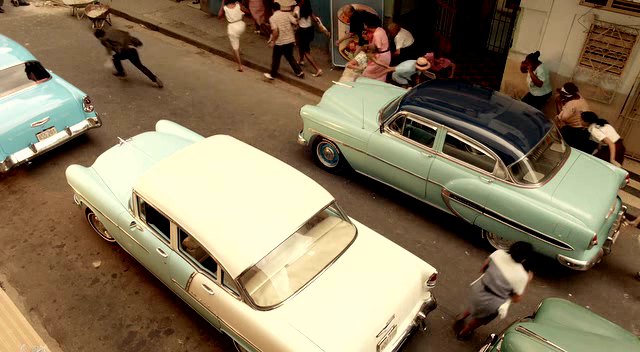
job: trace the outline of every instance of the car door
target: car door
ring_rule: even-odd
[[[484,208],[496,178],[494,174],[498,168],[497,158],[485,148],[457,133],[443,128],[441,130],[445,135],[440,151],[434,161],[428,177],[429,186],[427,192],[428,201],[437,207],[461,217],[472,223],[476,222],[478,216],[484,216]]]
[[[177,226],[177,231],[176,250],[172,255],[170,265],[171,287],[178,295],[216,328],[220,330],[220,322],[218,317],[210,306],[205,298],[205,286],[210,289],[214,286],[213,282],[218,278],[218,262],[210,256],[195,238],[185,231],[181,227]],[[198,281],[202,287],[197,287],[198,285],[193,280],[199,273],[203,277]]]
[[[171,223],[170,219],[141,197],[136,194],[138,219],[130,224],[130,231],[132,238],[139,243],[142,248],[136,251],[138,260],[150,271],[167,285],[170,285],[170,278],[168,266],[171,253],[170,241],[172,228],[176,226]]]
[[[412,114],[401,112],[384,125],[381,133],[373,133],[368,143],[367,150],[372,159],[367,171],[368,175],[420,199],[425,199],[427,184],[426,180],[435,155],[433,148],[436,137],[437,128],[422,118]]]

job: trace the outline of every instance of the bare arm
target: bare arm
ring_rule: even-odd
[[[540,87],[542,86],[544,82],[538,78],[531,66],[529,64],[528,73],[531,78],[531,79],[535,86]]]
[[[219,19],[222,19],[224,15],[224,1],[223,2],[222,0],[221,5],[219,9],[218,16]]]
[[[451,63],[451,72],[449,76],[449,78],[452,78],[454,74],[456,66],[454,63]]]
[[[610,154],[610,162],[615,165],[619,167],[619,163],[615,160],[616,149],[616,145],[607,137],[606,136],[603,140],[604,143],[608,145]]]
[[[274,45],[275,45],[275,41],[278,39],[279,35],[279,30],[276,28],[272,28],[272,32],[270,37],[268,41],[269,44]]]

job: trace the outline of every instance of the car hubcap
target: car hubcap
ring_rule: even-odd
[[[509,248],[515,241],[505,239],[491,232],[490,232],[483,230],[483,233],[487,240],[493,247],[497,249],[508,250]]]
[[[115,240],[108,232],[104,226],[93,212],[89,212],[87,215],[87,219],[89,223],[96,233],[97,233],[104,239],[109,242],[115,242]]]
[[[332,168],[337,166],[339,162],[339,153],[336,147],[332,144],[326,141],[323,141],[318,144],[317,150],[317,154],[322,164],[327,167]]]

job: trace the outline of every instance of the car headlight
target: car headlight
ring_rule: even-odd
[[[85,96],[83,99],[83,108],[84,112],[92,112],[94,111],[94,107],[91,100],[89,96]]]

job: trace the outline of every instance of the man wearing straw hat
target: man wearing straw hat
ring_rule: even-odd
[[[431,66],[430,62],[424,57],[420,57],[416,60],[407,60],[402,62],[395,67],[391,67],[388,69],[392,72],[392,78],[395,82],[404,87],[407,87],[413,84],[414,79],[414,75],[417,73],[421,74],[428,71]]]

